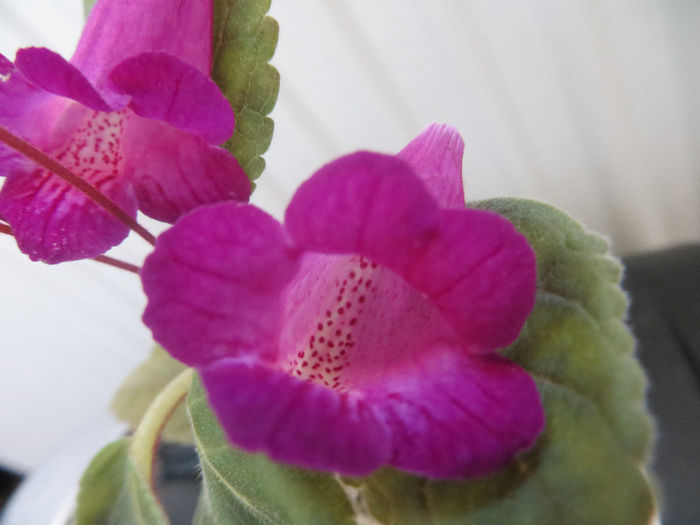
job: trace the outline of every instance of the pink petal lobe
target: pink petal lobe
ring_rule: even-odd
[[[222,144],[232,135],[234,124],[234,115],[229,103],[214,82],[197,68],[172,55],[159,53],[144,53],[130,57],[119,63],[112,71],[109,76],[116,91],[130,97],[129,107],[137,114],[145,118],[161,120],[183,130],[198,134],[213,144]]]
[[[0,53],[0,75],[5,76],[10,74],[14,70],[14,66],[12,62]]]
[[[386,428],[368,404],[357,398],[337,393],[312,383],[297,380],[285,373],[270,369],[256,363],[235,359],[222,359],[200,371],[211,404],[230,440],[235,444],[249,451],[264,451],[273,459],[307,468],[337,472],[345,475],[358,476],[367,475],[390,458],[390,439]]]
[[[460,478],[486,474],[505,466],[515,454],[532,446],[544,425],[544,416],[536,386],[528,373],[516,365],[497,355],[486,355],[465,357],[446,349],[406,369],[403,374],[394,374],[383,379],[368,395],[367,399],[385,420],[392,433],[394,454],[389,463],[399,468],[435,478]]]
[[[209,74],[211,66],[213,0],[157,0],[121,1],[99,0],[91,10],[76,51],[71,60],[98,88],[102,87],[101,81],[113,67],[126,58],[145,52],[165,52],[193,65],[205,74]]]
[[[16,58],[16,66],[33,83],[51,93],[77,101],[90,108],[99,111],[108,111],[112,109],[97,91],[78,69],[56,53],[45,48],[26,48],[18,50]]]
[[[128,233],[128,228],[84,194],[61,179],[28,161],[22,161],[3,166],[9,169],[6,181],[0,193],[0,212],[10,224],[21,250],[33,259],[53,263],[96,256],[122,241]],[[43,144],[45,152],[106,195],[131,216],[136,216],[136,201],[129,184],[120,174],[121,158],[119,137],[121,132],[122,117],[120,113],[101,113],[92,111],[77,103],[67,105],[51,131],[51,140]]]
[[[37,86],[32,82],[6,58],[1,55],[3,73],[0,73],[0,124],[15,134],[27,140],[37,147],[41,147],[50,141],[51,130],[56,120],[70,102],[54,95]],[[5,176],[14,169],[12,165],[20,165],[26,163],[25,158],[15,150],[0,143],[0,176]]]
[[[534,253],[527,241],[505,218],[482,209],[442,210],[440,233],[434,237],[404,276],[411,283],[428,297],[461,336],[464,345],[474,351],[489,351],[505,347],[515,340],[534,305],[536,281],[536,262]]]
[[[158,341],[176,358],[192,366],[201,366],[221,358],[230,356],[253,355],[257,358],[276,359],[281,309],[280,294],[297,269],[296,256],[287,246],[281,226],[271,217],[253,206],[234,203],[223,203],[201,207],[186,215],[158,238],[154,252],[146,260],[140,273],[148,302],[143,319]]]
[[[44,172],[37,171],[8,177],[0,193],[0,214],[10,223],[20,250],[35,261],[39,260],[52,264],[73,260],[96,257],[122,241],[128,235],[128,228],[80,192],[57,177]],[[135,217],[135,206],[128,207],[129,198],[123,188],[116,186],[110,189],[102,187],[105,193],[121,192],[121,198],[111,195],[113,200],[121,201],[121,208],[129,210]]]
[[[437,222],[437,205],[424,186],[405,163],[392,156],[368,152],[359,152],[341,158],[324,166],[298,188],[286,211],[285,224],[288,231],[298,244],[306,249],[329,253],[353,253],[360,254],[396,269],[411,263],[413,255],[433,232]]]
[[[155,219],[172,223],[185,213],[201,205],[230,200],[247,201],[251,191],[251,183],[233,155],[222,148],[211,145],[198,136],[180,130],[161,122],[148,120],[133,115],[126,121],[123,137],[125,160],[124,171],[134,185],[139,204],[139,209]]]
[[[465,204],[464,192],[462,178],[462,159],[464,148],[464,143],[457,130],[449,126],[433,124],[407,145],[397,156],[408,163],[413,169],[442,207],[453,208],[463,208]]]

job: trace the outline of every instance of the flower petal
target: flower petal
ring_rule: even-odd
[[[14,70],[14,66],[12,62],[0,53],[0,76],[5,76],[10,74]],[[2,78],[2,82],[6,81]]]
[[[428,296],[462,337],[466,346],[477,351],[489,351],[507,346],[517,337],[534,304],[536,281],[536,262],[534,252],[525,238],[504,217],[482,210],[464,209],[460,210],[442,210],[439,235],[435,236],[410,268],[402,275],[412,284]]]
[[[79,70],[56,53],[46,48],[31,47],[18,50],[16,58],[16,66],[28,79],[48,92],[75,100],[92,109],[99,111],[111,111],[112,109],[97,91]]]
[[[406,163],[391,156],[368,152],[359,152],[341,158],[324,166],[298,189],[286,211],[285,224],[288,231],[298,244],[306,249],[329,253],[357,253],[394,268],[410,265],[414,254],[434,231],[437,223],[437,204]]]
[[[128,228],[84,194],[57,176],[50,173],[27,160],[19,161],[10,159],[2,167],[8,170],[7,179],[0,194],[0,212],[10,224],[21,250],[33,259],[54,263],[97,256],[124,239],[128,232]],[[121,156],[120,132],[123,120],[122,113],[104,113],[92,111],[79,103],[63,104],[59,119],[52,123],[50,140],[40,145],[48,154],[73,172],[87,181],[133,217],[136,213],[136,200],[128,180],[120,176]]]
[[[464,142],[456,129],[446,125],[433,124],[407,145],[397,156],[408,163],[415,171],[418,176],[426,185],[429,190],[443,208],[464,208],[465,202],[462,175],[462,159],[464,148]]]
[[[385,420],[392,433],[394,454],[389,463],[399,468],[435,478],[459,478],[489,473],[507,464],[517,452],[532,446],[544,426],[544,416],[538,393],[532,378],[521,368],[497,355],[461,356],[446,349],[400,373],[383,378],[368,395],[367,400]]]
[[[145,52],[162,51],[175,56],[191,64],[208,76],[211,66],[213,0],[169,0],[110,1],[99,0],[90,12],[76,50],[71,60],[99,90],[102,86],[102,80],[116,64],[129,57]]]
[[[251,183],[233,155],[222,148],[211,145],[199,137],[177,129],[161,122],[148,120],[132,115],[125,124],[123,139],[125,172],[134,185],[139,204],[139,209],[155,219],[172,223],[183,214],[200,205],[229,200],[247,201],[251,191]]]
[[[176,225],[159,236],[154,252],[146,260],[140,273],[148,302],[143,318],[157,340],[176,358],[192,366],[200,366],[227,356],[254,355],[258,358],[276,359],[281,306],[280,301],[281,292],[297,269],[296,256],[287,247],[281,226],[271,217],[253,206],[234,203],[223,203],[199,208],[179,220]]]
[[[271,458],[307,468],[338,472],[344,475],[360,476],[368,474],[390,458],[390,439],[386,427],[377,418],[373,410],[361,399],[337,393],[312,383],[300,381],[283,372],[272,370],[258,364],[236,359],[222,359],[200,371],[212,407],[231,441],[235,444],[249,451],[265,451]]]
[[[40,88],[26,78],[24,74],[2,55],[0,56],[0,125],[8,128],[11,132],[40,147],[50,141],[50,133],[54,123],[69,101],[56,96]],[[22,164],[26,164],[24,157],[15,150],[0,143],[0,176],[5,176]]]
[[[20,249],[33,260],[40,260],[51,264],[98,256],[121,242],[128,235],[128,228],[89,198],[58,177],[37,168],[20,173],[10,173],[0,193],[0,213],[10,224]],[[135,200],[126,187],[117,179],[104,178],[100,181],[91,177],[94,184],[132,216],[136,215]]]
[[[234,116],[230,104],[213,81],[198,69],[174,56],[161,52],[159,53],[143,53],[126,59],[118,64],[108,76],[117,92],[130,96],[129,107],[137,114],[145,118],[162,120],[178,128],[198,134],[213,144],[222,144],[233,134]]]

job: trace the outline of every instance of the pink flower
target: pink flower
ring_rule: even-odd
[[[172,222],[196,206],[230,199],[247,200],[251,184],[233,156],[215,145],[223,143],[233,132],[234,118],[230,105],[209,76],[211,64],[212,0],[100,0],[92,9],[76,51],[70,62],[46,48],[19,49],[14,64],[0,55],[0,123],[83,178],[134,217],[137,209],[159,220]],[[0,216],[10,223],[21,250],[34,259],[53,263],[99,255],[124,239],[129,229],[79,191],[10,149],[0,146],[0,174],[7,178],[0,194]]]
[[[504,465],[518,452],[531,446],[543,427],[543,411],[534,382],[524,370],[494,352],[515,340],[534,303],[536,270],[533,250],[506,219],[490,212],[465,208],[461,177],[462,140],[454,130],[433,125],[396,156],[359,151],[324,166],[299,188],[287,210],[284,226],[254,206],[226,203],[195,209],[159,238],[141,273],[148,300],[144,320],[160,343],[176,358],[198,369],[214,410],[232,443],[249,451],[265,451],[271,458],[305,467],[362,476],[385,464],[436,478],[455,478],[487,473]]]

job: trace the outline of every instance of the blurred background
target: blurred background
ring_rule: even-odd
[[[297,185],[322,164],[339,155],[361,148],[395,153],[432,121],[456,125],[465,139],[464,179],[468,200],[500,196],[521,196],[550,202],[610,239],[615,254],[623,255],[700,240],[700,3],[695,0],[411,0],[273,0],[270,14],[280,22],[280,38],[274,61],[283,78],[274,114],[275,133],[253,201],[280,218]],[[107,409],[111,395],[125,375],[147,356],[151,345],[148,331],[139,323],[144,301],[137,276],[87,261],[53,267],[32,263],[18,252],[11,237],[0,237],[0,463],[19,471],[31,471],[95,421],[110,421]],[[0,52],[12,60],[19,46],[46,46],[70,58],[84,19],[81,0],[0,0]],[[113,250],[113,255],[139,264],[149,249],[138,237]],[[156,232],[161,226],[145,221]]]

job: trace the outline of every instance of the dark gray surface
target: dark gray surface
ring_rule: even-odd
[[[654,457],[653,469],[660,487],[663,525],[700,525],[700,246],[687,246],[626,258],[625,284],[631,299],[630,322],[639,342],[638,356],[649,376],[648,405],[655,417],[657,426],[657,440]]]

